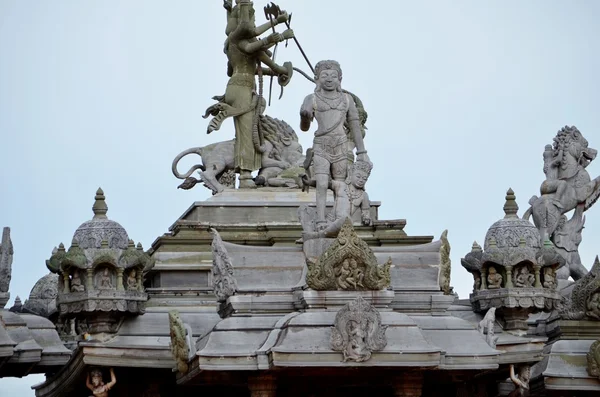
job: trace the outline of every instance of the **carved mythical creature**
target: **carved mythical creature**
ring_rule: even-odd
[[[591,344],[590,348],[587,354],[587,371],[590,376],[594,376],[600,378],[600,339]]]
[[[479,323],[477,328],[480,333],[484,338],[489,346],[496,349],[496,344],[498,339],[495,335],[495,314],[496,308],[492,306],[487,312],[483,319]]]
[[[365,242],[358,237],[349,218],[346,218],[337,238],[315,262],[307,260],[308,272],[306,279],[309,287],[316,290],[381,290],[389,287],[391,282],[390,275],[391,257],[385,264],[379,265],[374,254]]]
[[[224,302],[231,296],[235,294],[237,290],[237,284],[233,274],[233,267],[232,262],[220,236],[217,230],[211,227],[210,231],[213,236],[212,246],[213,262],[212,274],[213,278],[213,289],[218,302]]]
[[[103,376],[101,370],[97,369],[92,370],[88,373],[86,381],[86,387],[92,391],[94,397],[108,397],[108,393],[112,387],[116,384],[116,379],[113,368],[110,368],[111,381],[105,384],[103,380]]]
[[[300,110],[301,122],[301,128],[304,132],[309,130],[311,122],[316,118],[318,126],[315,136],[311,153],[315,176],[316,184],[317,231],[324,229],[327,225],[325,215],[325,210],[327,191],[330,179],[343,182],[347,176],[349,163],[353,159],[352,146],[357,148],[357,160],[369,162],[365,149],[359,117],[355,102],[351,95],[341,91],[342,70],[338,62],[329,60],[317,63],[315,70],[315,78],[316,87],[314,93],[306,97]],[[352,143],[350,143],[343,124],[347,121],[352,137]]]
[[[563,318],[568,319],[579,320],[587,317],[589,318],[600,319],[600,262],[597,256],[596,259],[589,273],[575,283],[570,297],[566,299],[563,309],[560,314]]]
[[[521,367],[518,375],[515,374],[514,366],[512,363],[510,366],[510,378],[515,385],[515,389],[507,397],[520,397],[528,395],[529,389],[529,383],[531,376],[531,371],[529,366],[525,365]]]
[[[296,175],[303,174],[303,169],[299,169],[304,160],[302,152],[302,147],[299,143],[297,135],[291,127],[284,121],[261,115],[259,121],[264,134],[263,144],[258,148],[262,158],[262,167],[256,180],[257,184],[269,186],[283,186],[292,182],[297,183],[292,175],[281,175],[286,171],[296,167]],[[235,169],[235,140],[220,142],[201,147],[194,147],[186,150],[177,155],[172,164],[172,171],[175,177],[186,180],[178,187],[184,189],[191,189],[200,181],[215,194],[221,192],[227,187],[233,188],[235,184],[223,185],[223,179],[229,176]],[[191,167],[187,172],[180,174],[176,168],[181,159],[190,154],[196,154],[200,156],[202,162]],[[199,170],[200,180],[190,176],[197,170]],[[229,181],[235,183],[235,179]]]
[[[172,355],[176,363],[177,370],[182,373],[187,373],[188,369],[188,359],[190,347],[188,344],[187,331],[177,311],[173,310],[169,312],[169,316],[170,336],[171,340],[170,344]]]
[[[525,219],[532,215],[534,223],[540,232],[541,244],[549,237],[561,253],[570,257],[565,258],[572,277],[576,280],[581,278],[587,272],[577,257],[572,258],[570,253],[576,252],[578,233],[583,225],[583,212],[589,209],[597,200],[600,196],[600,176],[592,181],[586,168],[596,157],[597,151],[588,147],[588,142],[576,127],[570,127],[566,126],[559,131],[554,139],[554,146],[547,145],[544,154],[544,170],[546,174],[546,179],[540,187],[541,197],[533,196],[530,200],[531,207],[526,214]],[[575,210],[571,220],[564,222],[559,229],[562,215],[571,211]]]
[[[331,346],[333,350],[343,352],[344,362],[349,361],[362,362],[370,359],[372,352],[382,350],[387,344],[385,333],[387,326],[381,325],[381,318],[379,312],[361,297],[358,298],[344,306],[337,314],[335,320],[335,325],[332,329],[331,338]]]

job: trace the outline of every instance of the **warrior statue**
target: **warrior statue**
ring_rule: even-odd
[[[316,118],[318,125],[313,142],[312,150],[307,157],[307,165],[312,161],[316,184],[316,225],[317,231],[325,229],[327,225],[325,214],[327,189],[331,178],[336,181],[343,181],[347,178],[349,169],[354,159],[351,147],[356,147],[357,161],[369,162],[364,145],[359,115],[353,96],[341,90],[342,71],[338,62],[327,60],[317,63],[315,70],[315,79],[316,87],[314,93],[306,97],[300,111],[301,121],[300,128],[307,132],[312,121]],[[350,140],[344,127],[347,121]]]
[[[255,75],[273,75],[278,76],[278,83],[283,86],[287,85],[293,71],[291,63],[285,63],[283,67],[275,63],[271,58],[268,49],[277,43],[293,37],[293,31],[288,29],[282,33],[273,33],[262,39],[257,38],[277,24],[288,21],[289,15],[283,11],[276,19],[257,27],[255,23],[255,11],[250,0],[237,0],[235,7],[232,7],[231,1],[225,1],[224,6],[227,11],[226,41],[224,51],[228,59],[227,68],[229,79],[224,97],[214,97],[220,102],[208,108],[206,113],[215,116],[208,126],[208,133],[219,129],[224,118],[233,117],[235,128],[235,169],[240,175],[240,188],[254,187],[251,172],[261,167],[260,137],[258,131],[258,117],[264,108],[262,93],[257,94]],[[263,69],[262,64],[268,66]]]
[[[588,148],[588,142],[576,127],[570,127],[566,126],[559,131],[552,146],[547,145],[544,152],[544,171],[547,177],[540,187],[541,197],[533,196],[529,202],[531,207],[523,217],[527,218],[532,214],[534,223],[540,232],[542,246],[545,240],[550,239],[556,247],[558,252],[565,258],[567,267],[558,273],[558,277],[564,279],[571,277],[577,280],[588,272],[581,263],[577,249],[580,242],[584,221],[583,213],[591,207],[600,196],[600,176],[592,181],[586,168],[597,155],[597,150]],[[565,213],[574,210],[571,219],[567,220]]]

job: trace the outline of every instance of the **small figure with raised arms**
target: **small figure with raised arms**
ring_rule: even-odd
[[[94,397],[108,397],[108,393],[111,389],[116,383],[116,379],[113,368],[110,369],[111,381],[105,384],[103,381],[102,373],[99,369],[95,369],[89,372],[86,381],[86,385],[92,392]]]

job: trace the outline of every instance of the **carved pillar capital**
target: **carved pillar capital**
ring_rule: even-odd
[[[276,379],[274,375],[270,374],[261,374],[259,375],[250,375],[248,379],[248,387],[250,391],[252,397],[276,397]]]
[[[393,381],[394,396],[399,397],[419,397],[422,395],[423,379],[423,373],[407,373],[395,377]]]

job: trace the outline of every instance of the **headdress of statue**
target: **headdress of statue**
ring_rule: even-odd
[[[367,174],[368,175],[370,175],[371,171],[372,171],[373,165],[371,162],[367,161],[357,161],[353,163],[352,168],[352,172],[357,171],[361,171]]]

